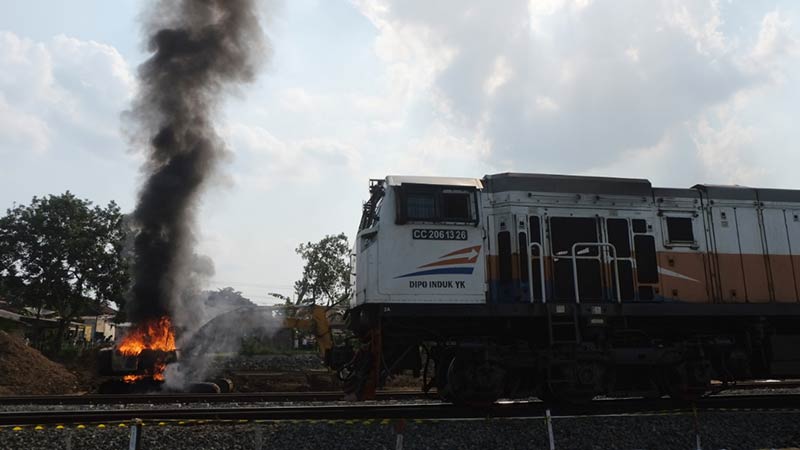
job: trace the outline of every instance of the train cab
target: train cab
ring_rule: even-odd
[[[371,180],[371,196],[364,206],[363,214],[355,244],[355,282],[352,306],[369,303],[485,303],[485,253],[480,214],[481,200],[479,194],[482,188],[481,180],[467,178],[419,177],[389,176],[382,180]]]

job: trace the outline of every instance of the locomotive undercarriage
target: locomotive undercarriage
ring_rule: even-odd
[[[665,395],[681,399],[691,399],[742,380],[800,376],[800,339],[791,325],[800,315],[800,306],[787,305],[799,310],[787,317],[785,304],[780,315],[772,315],[770,305],[744,305],[735,313],[730,309],[740,305],[689,305],[651,304],[649,309],[640,304],[631,309],[617,304],[560,304],[435,305],[365,305],[352,310],[348,319],[349,327],[361,340],[361,347],[348,366],[346,387],[354,397],[367,398],[392,375],[405,371],[420,375],[425,389],[435,387],[440,398],[456,403],[477,404],[492,402],[500,398],[536,397],[553,402],[582,403],[599,395],[657,397]],[[724,315],[716,314],[714,306],[728,307]]]

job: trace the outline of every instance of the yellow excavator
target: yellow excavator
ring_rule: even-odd
[[[327,308],[317,305],[310,305],[312,306],[298,307],[293,308],[295,313],[283,319],[283,328],[292,329],[308,333],[314,335],[320,356],[326,363],[330,360],[330,356],[334,343],[331,325],[327,313]]]

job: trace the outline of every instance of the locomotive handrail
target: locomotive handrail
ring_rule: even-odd
[[[546,303],[545,273],[544,272],[544,261],[543,246],[537,242],[532,242],[529,246],[529,253],[532,258],[533,254],[533,248],[538,247],[539,251],[540,265],[541,292],[542,304]],[[530,298],[530,303],[534,303],[535,301],[533,290],[533,282],[532,284],[533,276],[531,260],[528,264],[528,279],[530,284],[529,288]]]
[[[615,267],[615,281],[617,297],[617,302],[622,304],[619,277],[619,271],[617,253],[614,245],[610,243],[582,242],[574,243],[571,249],[571,254],[573,269],[574,288],[575,290],[576,304],[580,304],[580,299],[578,278],[577,263],[577,259],[598,259],[602,261],[599,251],[597,258],[592,256],[588,257],[581,257],[576,254],[576,249],[578,246],[591,247],[597,247],[598,249],[602,247],[610,248]]]

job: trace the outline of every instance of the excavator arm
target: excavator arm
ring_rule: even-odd
[[[283,325],[285,328],[298,330],[311,333],[315,336],[319,352],[324,361],[328,361],[330,351],[333,349],[334,344],[329,320],[328,320],[325,307],[317,305],[313,305],[308,310],[308,317],[288,317],[284,318]]]

